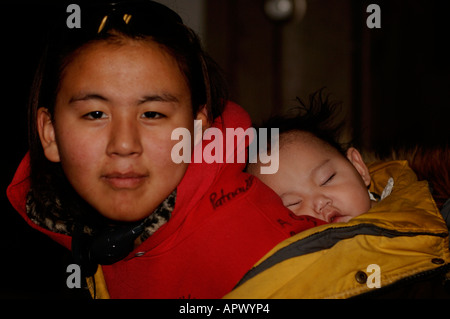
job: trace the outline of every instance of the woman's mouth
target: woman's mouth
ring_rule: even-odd
[[[114,172],[112,173],[105,174],[101,176],[101,179],[111,186],[113,189],[120,190],[130,190],[135,189],[142,185],[146,180],[149,176],[148,174],[144,174],[132,172],[120,173],[122,172]]]

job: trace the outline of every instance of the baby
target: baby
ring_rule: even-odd
[[[257,177],[276,192],[281,197],[283,204],[297,216],[306,215],[321,219],[329,223],[346,222],[355,217],[368,211],[376,202],[375,196],[368,191],[371,180],[368,169],[359,151],[352,147],[345,150],[335,141],[339,128],[327,126],[333,118],[333,110],[335,105],[331,104],[319,92],[312,95],[309,108],[304,105],[298,109],[298,114],[292,117],[279,117],[271,119],[266,126],[280,129],[279,144],[270,146],[270,152],[279,152],[279,170],[274,174],[266,175],[260,174],[261,163],[249,164],[248,172]]]

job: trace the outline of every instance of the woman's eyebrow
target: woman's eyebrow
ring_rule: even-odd
[[[161,94],[147,95],[143,97],[143,98],[139,100],[139,104],[142,104],[148,102],[155,102],[153,101],[160,102],[172,102],[179,103],[179,99],[174,95],[169,93],[163,93]]]
[[[138,105],[143,104],[147,102],[172,102],[179,103],[179,99],[175,95],[168,93],[164,93],[160,94],[156,94],[146,95],[138,100]],[[109,102],[109,99],[99,94],[95,93],[82,93],[72,96],[69,101],[69,104],[72,104],[81,101],[97,100]]]
[[[76,102],[82,101],[95,100],[108,101],[108,99],[101,95],[93,93],[85,93],[77,95],[76,95],[72,97],[69,101],[69,104],[72,104]]]

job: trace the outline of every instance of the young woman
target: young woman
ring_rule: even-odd
[[[229,163],[175,163],[170,156],[176,141],[172,140],[172,132],[182,127],[192,134],[191,147],[203,149],[210,141],[194,140],[194,119],[202,124],[202,132],[212,126],[225,132],[226,128],[249,128],[251,123],[245,111],[227,100],[226,90],[215,64],[204,52],[197,37],[172,10],[153,1],[134,1],[104,5],[81,5],[81,28],[68,29],[66,8],[62,6],[37,73],[30,101],[30,151],[22,162],[8,191],[9,200],[30,225],[72,250],[75,262],[80,265],[84,275],[94,276],[96,291],[91,290],[95,297],[129,298],[220,298],[232,289],[245,272],[274,245],[296,232],[315,226],[318,221],[313,218],[292,218],[274,192],[250,175],[242,172],[245,164]]]

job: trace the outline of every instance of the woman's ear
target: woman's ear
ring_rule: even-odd
[[[47,108],[39,108],[37,115],[37,127],[41,143],[46,157],[49,161],[54,162],[60,162],[59,150],[56,142],[54,126],[52,120],[51,116]]]
[[[353,165],[361,176],[366,186],[369,186],[371,182],[371,179],[368,168],[364,162],[360,153],[357,149],[356,149],[352,147],[348,149],[347,153],[347,157],[348,159]]]
[[[206,105],[204,105],[200,107],[195,120],[199,120],[202,121],[202,133],[204,133],[204,131],[210,127],[210,125],[207,108]]]

